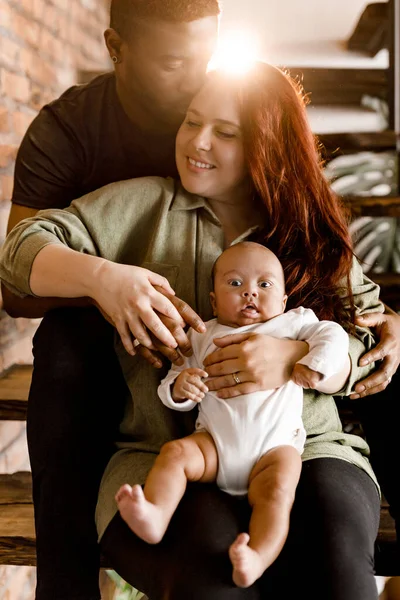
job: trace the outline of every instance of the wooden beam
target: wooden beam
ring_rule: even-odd
[[[381,216],[390,217],[400,217],[400,196],[394,197],[375,197],[349,196],[345,196],[341,198],[350,209],[353,215],[357,217],[362,216],[383,217]]]
[[[309,95],[311,105],[356,105],[360,106],[362,97],[368,95],[387,100],[388,96],[388,76],[386,69],[321,68],[295,66],[286,68],[292,78],[297,79],[301,84],[305,93]]]
[[[394,131],[389,130],[378,132],[357,132],[347,133],[349,132],[322,134],[318,135],[317,138],[321,145],[321,153],[325,160],[331,160],[337,156],[364,151],[375,152],[390,150],[395,151],[396,149],[397,137]]]
[[[0,420],[25,420],[27,411],[27,403],[33,367],[30,365],[15,365],[0,375]]]

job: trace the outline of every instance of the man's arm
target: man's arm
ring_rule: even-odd
[[[12,230],[14,226],[18,224],[21,220],[35,216],[39,209],[30,208],[25,206],[21,206],[16,204],[12,204],[9,216],[7,228],[7,234]]]
[[[13,318],[23,317],[28,318],[42,318],[47,311],[57,308],[68,307],[85,307],[93,305],[90,298],[77,298],[72,299],[62,298],[38,298],[31,296],[22,298],[14,294],[1,283],[1,289],[3,301],[3,309]],[[7,227],[7,234],[22,220],[34,216],[39,210],[23,206],[12,204]]]
[[[68,118],[68,112],[63,103],[63,112],[59,111],[58,101],[42,109],[30,125],[22,141],[18,152],[15,166],[13,195],[7,230],[7,234],[22,220],[33,216],[41,209],[66,207],[77,195],[77,182],[81,181],[84,173],[84,164],[82,148],[73,128],[72,120]],[[2,284],[3,307],[11,317],[40,318],[50,309],[65,306],[88,306],[88,299],[35,298],[29,296],[25,298],[17,297]]]

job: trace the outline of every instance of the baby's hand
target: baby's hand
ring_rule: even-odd
[[[189,399],[199,403],[204,397],[208,390],[207,386],[202,382],[202,378],[208,377],[208,374],[204,370],[197,368],[189,368],[182,371],[175,381],[172,391],[172,397],[174,401],[180,401]]]
[[[291,380],[298,385],[304,388],[309,389],[316,389],[318,385],[321,381],[323,379],[323,375],[320,373],[311,369],[305,365],[300,364],[296,363],[292,372]]]

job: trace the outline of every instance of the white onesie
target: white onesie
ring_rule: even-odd
[[[217,482],[221,489],[233,495],[247,494],[249,475],[256,462],[272,448],[282,445],[292,445],[302,454],[306,435],[302,422],[303,388],[290,381],[279,388],[246,394],[227,400],[221,399],[213,392],[208,392],[199,404],[193,401],[174,402],[171,395],[171,386],[182,370],[189,368],[203,368],[204,358],[216,349],[213,340],[226,335],[253,332],[269,335],[278,338],[306,341],[309,345],[309,352],[299,363],[319,372],[327,379],[342,369],[347,358],[349,342],[346,332],[336,323],[329,321],[319,321],[312,310],[301,307],[289,311],[266,322],[237,328],[221,325],[214,319],[206,322],[207,332],[202,334],[189,330],[188,334],[193,350],[191,358],[184,357],[185,364],[179,367],[173,366],[158,388],[159,397],[166,406],[179,411],[189,411],[198,405],[199,411],[195,431],[207,431],[212,437],[216,446],[219,460]]]

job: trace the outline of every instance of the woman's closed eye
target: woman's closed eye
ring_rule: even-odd
[[[216,132],[218,136],[224,139],[232,139],[236,137],[237,136],[233,133],[224,131],[218,131]]]
[[[192,120],[186,120],[185,123],[188,127],[199,127],[201,126],[200,123],[196,122]]]

